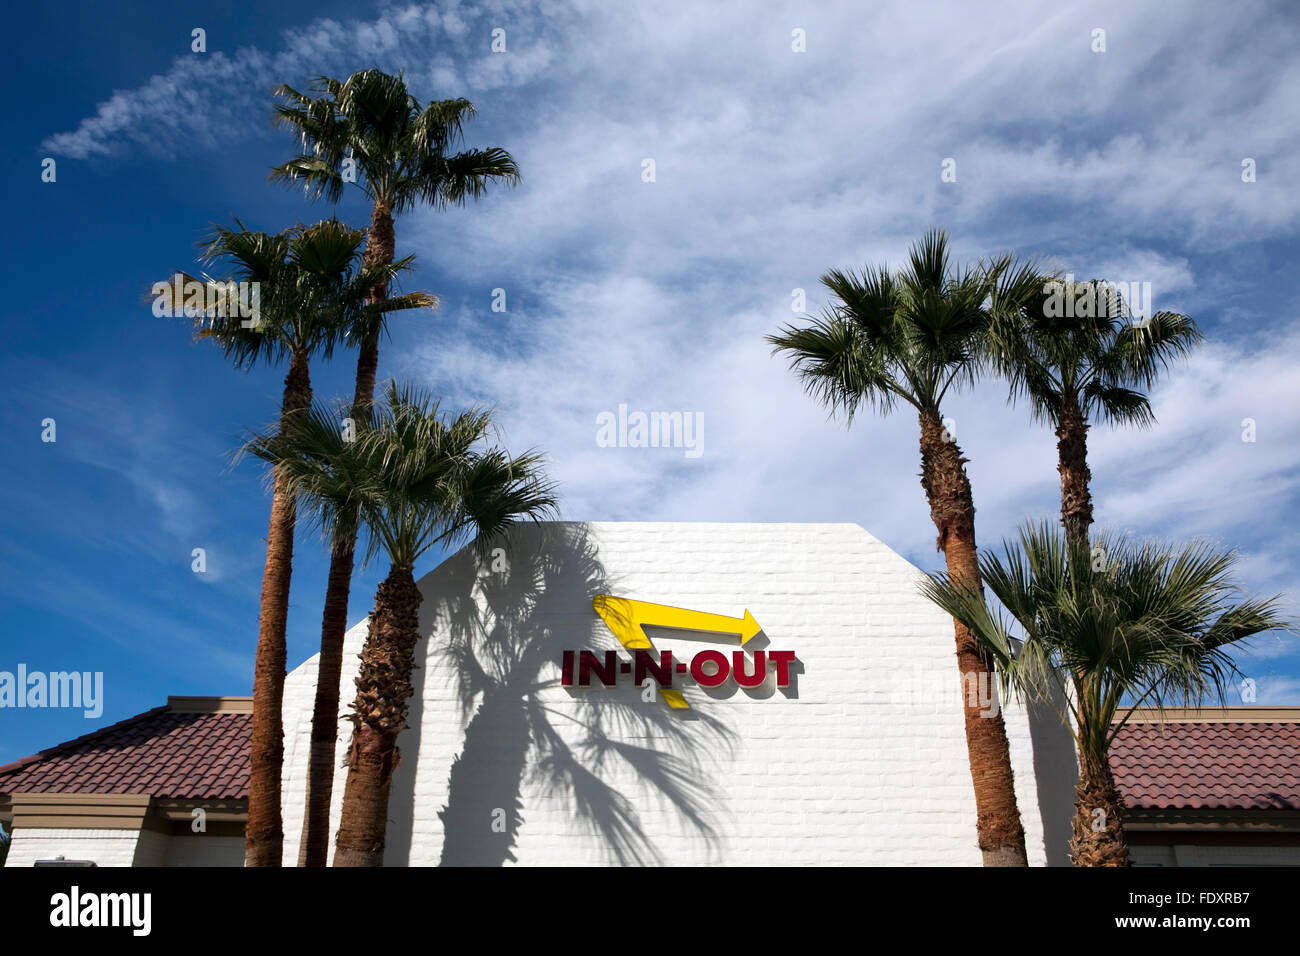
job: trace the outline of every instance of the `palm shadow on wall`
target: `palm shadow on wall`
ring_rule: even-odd
[[[523,527],[497,550],[478,554],[468,548],[446,564],[451,582],[437,601],[432,653],[451,668],[465,726],[464,747],[451,766],[447,804],[439,813],[444,829],[441,865],[497,867],[511,860],[523,825],[521,795],[526,784],[548,799],[561,798],[585,827],[599,838],[610,861],[621,865],[663,862],[636,811],[636,800],[645,797],[672,805],[692,835],[714,849],[718,837],[711,816],[720,798],[702,756],[732,749],[735,734],[697,707],[684,719],[656,696],[648,703],[636,687],[595,688],[563,698],[542,692],[559,686],[559,664],[564,650],[619,647],[602,629],[591,598],[614,587],[584,526],[556,523]],[[628,781],[630,769],[639,794],[624,793],[611,780]]]

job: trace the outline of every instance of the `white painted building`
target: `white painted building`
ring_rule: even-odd
[[[968,763],[951,620],[917,593],[918,569],[854,524],[593,523],[526,526],[501,551],[481,556],[468,547],[422,578],[421,643],[409,720],[393,785],[385,862],[390,865],[598,864],[612,862],[775,864],[979,865],[973,789]],[[653,690],[643,693],[626,674],[612,687],[559,685],[564,651],[617,649],[620,660],[631,661],[591,603],[600,594],[738,618],[750,611],[763,633],[745,645],[720,633],[645,628],[655,647],[686,663],[703,651],[742,652],[752,675],[758,651],[766,649],[769,675],[761,687],[743,689],[731,678],[710,689],[675,675],[688,709],[673,709]],[[1030,865],[1065,865],[1075,768],[1072,743],[1051,712],[1032,719],[1013,701],[1004,710]],[[285,863],[297,862],[317,660],[313,657],[288,675],[285,697]],[[367,630],[364,620],[348,632],[341,695],[346,712]],[[336,831],[344,788],[350,723],[342,722],[330,836]],[[772,655],[793,651],[788,687],[778,687]]]

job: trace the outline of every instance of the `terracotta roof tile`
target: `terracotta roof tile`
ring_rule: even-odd
[[[0,795],[23,792],[146,793],[159,798],[237,799],[247,797],[252,714],[246,712],[180,713],[163,706],[0,768]],[[1120,732],[1111,748],[1110,763],[1126,805],[1136,809],[1300,809],[1300,722],[1218,722],[1129,723]]]
[[[1127,807],[1138,809],[1300,809],[1300,722],[1209,722],[1129,723],[1119,732],[1111,748],[1110,764]]]
[[[224,799],[247,798],[252,715],[246,712],[199,713],[175,712],[164,706],[128,719],[0,768],[0,794],[31,792],[94,793],[147,793],[157,798]]]

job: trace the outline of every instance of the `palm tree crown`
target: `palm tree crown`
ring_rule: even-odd
[[[237,367],[246,368],[259,363],[277,364],[289,353],[319,354],[328,359],[337,344],[356,341],[371,331],[386,312],[436,306],[437,298],[425,292],[414,292],[376,304],[366,302],[370,289],[379,281],[391,281],[412,266],[413,256],[387,265],[361,268],[361,248],[366,233],[332,219],[307,226],[299,225],[276,234],[248,231],[237,221],[238,230],[219,227],[207,242],[200,261],[226,263],[231,271],[216,282],[216,307],[197,317],[197,335],[215,340]],[[260,288],[260,314],[253,322],[241,316],[229,285],[230,281],[257,282]]]
[[[767,339],[778,351],[789,352],[791,365],[815,399],[850,419],[864,402],[881,413],[889,413],[899,399],[921,413],[936,413],[950,389],[972,383],[984,360],[991,317],[1025,301],[1032,286],[1033,269],[1006,256],[974,267],[956,268],[951,265],[947,238],[941,230],[933,230],[910,249],[907,268],[892,274],[886,268],[828,271],[820,280],[836,300],[806,327],[787,326]]]
[[[991,611],[979,590],[945,575],[933,574],[922,585],[925,595],[965,624],[996,660],[1004,688],[1027,700],[1045,700],[1064,709],[1060,719],[1075,734],[1080,772],[1071,846],[1075,864],[1123,866],[1129,861],[1122,825],[1124,807],[1108,763],[1109,748],[1138,705],[1199,704],[1208,696],[1223,701],[1226,683],[1239,672],[1225,648],[1257,633],[1288,625],[1279,612],[1279,600],[1247,597],[1231,582],[1235,556],[1202,543],[1179,547],[1112,534],[1098,535],[1090,548],[1046,522],[1021,527],[1018,548],[1005,542],[1005,559],[986,553],[980,557],[981,578],[1001,604]]]
[[[446,420],[440,413],[439,403],[415,388],[390,384],[382,402],[350,426],[339,410],[317,404],[293,436],[257,435],[247,445],[249,452],[280,467],[288,477],[304,509],[325,530],[339,534],[341,526],[357,519],[368,534],[368,559],[382,553],[392,565],[409,568],[434,546],[451,543],[471,528],[485,541],[523,517],[539,520],[556,507],[553,484],[540,475],[541,456],[530,452],[512,457],[501,448],[484,446],[493,428],[490,412],[476,408]]]
[[[1192,318],[1164,310],[1140,322],[1133,320],[1121,294],[1112,286],[1100,280],[1068,284],[1051,275],[1043,275],[1039,295],[1028,300],[1024,309],[1000,313],[990,338],[990,352],[997,369],[1010,381],[1012,397],[1026,396],[1037,419],[1057,426],[1068,408],[1076,407],[1084,420],[1147,426],[1155,423],[1148,400],[1141,390],[1149,389],[1173,361],[1188,354],[1203,337]],[[1049,306],[1063,295],[1085,305],[1070,316]]]
[[[481,197],[493,179],[514,185],[519,179],[519,170],[508,152],[498,147],[453,152],[462,140],[464,124],[476,114],[472,103],[462,98],[432,101],[424,107],[409,92],[403,78],[371,69],[352,74],[346,81],[317,76],[314,91],[325,94],[315,99],[283,84],[273,91],[286,102],[276,105],[275,123],[297,131],[304,153],[274,169],[270,180],[291,185],[301,179],[311,195],[326,195],[333,203],[341,199],[346,181],[344,162],[351,158],[360,174],[355,180],[372,202],[386,206],[395,216],[422,202],[441,208]]]
[[[1029,697],[1040,697],[1053,683],[1066,692],[1084,753],[1102,755],[1134,706],[1199,703],[1208,696],[1223,701],[1225,686],[1238,671],[1224,648],[1257,633],[1284,626],[1278,599],[1247,598],[1231,580],[1236,554],[1217,551],[1204,541],[1178,546],[1111,533],[1097,535],[1092,548],[1070,548],[1058,528],[1046,521],[1022,526],[1017,547],[1004,541],[1005,558],[988,552],[981,555],[981,579],[1001,603],[995,614],[970,587],[951,584],[943,574],[934,574],[922,587],[929,598],[973,629],[995,657],[1008,688]],[[1127,716],[1115,721],[1122,705]]]

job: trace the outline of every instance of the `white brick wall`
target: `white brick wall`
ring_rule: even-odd
[[[624,821],[634,843],[667,863],[978,865],[973,794],[962,724],[951,621],[915,592],[920,571],[860,527],[850,524],[697,524],[602,523],[525,529],[512,544],[510,577],[484,579],[508,595],[500,604],[517,608],[542,535],[589,535],[595,558],[584,566],[570,545],[545,547],[562,559],[533,615],[502,627],[514,678],[498,699],[517,703],[491,711],[509,715],[481,739],[499,743],[525,700],[573,750],[587,775],[578,789],[597,814]],[[644,704],[631,684],[570,693],[557,685],[560,650],[616,646],[590,606],[591,594],[601,590],[640,600],[730,615],[749,609],[763,627],[771,650],[794,650],[802,667],[794,691],[685,688],[692,711],[671,714],[660,700]],[[422,641],[410,724],[400,742],[404,759],[394,778],[386,863],[429,865],[441,860],[451,763],[467,744],[451,666],[441,657],[453,620],[491,624],[483,615],[447,614],[455,598],[469,593],[474,579],[472,556],[464,551],[422,578]],[[456,850],[460,862],[493,862],[492,811],[517,791],[523,822],[511,851],[520,864],[595,864],[609,861],[612,837],[595,832],[568,794],[548,788],[532,748],[522,782],[507,753],[490,754],[472,740],[458,787],[470,811],[457,828],[474,839]],[[1043,818],[1068,820],[1072,783],[1062,775],[1070,761],[1042,751],[1070,745],[1049,726],[1037,726],[1038,762],[1051,772],[1037,778],[1029,721],[1022,709],[1008,702],[1005,713],[1031,865],[1046,863]],[[285,684],[285,862],[297,862],[316,658],[293,670]],[[707,838],[631,764],[607,750],[603,762],[583,726],[595,720],[618,746],[645,768],[652,753],[692,754],[700,766],[688,772],[692,802],[713,827]],[[357,660],[367,630],[364,620],[347,635],[342,701],[352,703]],[[735,641],[672,639],[660,631],[654,645],[690,656],[704,648],[736,649]],[[333,826],[337,825],[346,772],[339,770],[334,789]],[[336,755],[342,767],[351,729],[343,721]],[[354,594],[353,613],[367,612],[373,595]],[[1058,829],[1050,862],[1062,863],[1064,835]],[[519,647],[541,649],[529,659]]]
[[[238,836],[170,835],[152,830],[36,828],[18,828],[5,866],[31,866],[37,860],[52,859],[59,855],[69,859],[94,861],[99,867],[120,866],[150,867],[165,866],[242,866],[244,858],[243,838]]]
[[[60,855],[70,860],[91,860],[101,867],[119,866],[128,867],[134,864],[140,830],[130,829],[18,828],[14,832],[5,867],[30,867],[38,860],[53,859]]]

